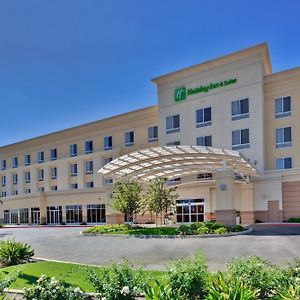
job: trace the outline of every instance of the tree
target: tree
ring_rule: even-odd
[[[159,214],[161,223],[161,225],[164,218],[165,222],[170,214],[175,212],[176,208],[176,201],[180,195],[174,193],[178,187],[166,187],[167,178],[155,178],[150,184],[148,188],[146,193],[144,206],[145,210],[151,213],[155,213],[156,218]]]
[[[112,207],[117,210],[126,215],[126,217],[132,220],[136,214],[140,212],[141,208],[141,195],[142,187],[138,182],[134,181],[127,181],[125,182],[116,182],[114,186],[113,195],[113,202]]]

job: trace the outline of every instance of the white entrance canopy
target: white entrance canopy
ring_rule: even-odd
[[[145,149],[132,152],[113,160],[98,171],[102,176],[113,178],[117,180],[130,177],[129,178],[137,180],[148,181],[158,177],[164,177],[169,179],[203,173],[212,173],[227,166],[232,168],[234,173],[245,179],[251,176],[257,176],[258,174],[254,167],[237,151],[227,150],[217,148],[196,146],[164,146]]]

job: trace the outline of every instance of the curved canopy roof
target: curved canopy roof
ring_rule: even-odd
[[[106,177],[112,177],[117,180],[128,177],[135,179],[139,179],[143,181],[148,181],[158,177],[165,177],[169,179],[202,173],[213,173],[217,170],[222,169],[225,165],[232,167],[234,172],[244,178],[257,175],[257,172],[251,164],[237,151],[227,150],[217,148],[196,146],[164,146],[145,149],[132,152],[115,159],[101,168],[98,172]]]

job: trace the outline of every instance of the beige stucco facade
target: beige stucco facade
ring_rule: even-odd
[[[158,146],[175,145],[197,145],[202,137],[210,137],[210,146],[217,148],[238,150],[256,169],[259,176],[246,181],[223,171],[219,176],[217,171],[213,176],[191,176],[183,177],[172,183],[178,185],[180,200],[178,212],[182,214],[176,221],[193,221],[197,219],[234,218],[238,211],[243,223],[251,223],[257,220],[272,222],[286,220],[290,217],[300,217],[300,134],[300,67],[273,74],[267,44],[262,44],[194,66],[152,79],[157,87],[158,105],[154,106],[21,142],[0,148],[0,173],[1,219],[14,223],[35,223],[33,209],[39,210],[39,223],[80,223],[123,222],[124,217],[111,209],[112,183],[96,172],[109,160],[136,150]],[[290,102],[290,110],[277,118],[275,108],[275,99],[286,97]],[[279,147],[276,138],[276,129],[291,127],[291,140]],[[240,108],[244,99],[245,111],[233,116],[233,102],[238,103],[236,107]],[[184,88],[186,97],[175,102],[175,93],[178,88]],[[134,141],[126,145],[125,134],[130,131],[134,132]],[[201,113],[209,107],[210,120],[202,122]],[[112,136],[111,149],[105,149],[104,141],[107,136]],[[91,153],[86,153],[85,145],[86,141],[92,141],[93,147]],[[70,155],[70,146],[76,143],[77,155]],[[158,126],[158,136],[149,134],[154,126]],[[38,155],[40,151],[44,152],[44,162],[38,162]],[[51,160],[51,149],[56,149],[57,158]],[[278,159],[283,159],[284,168],[278,169]],[[233,134],[241,139],[237,145],[233,140]],[[92,170],[87,170],[86,164],[92,160]],[[76,164],[76,174],[71,174],[71,167]],[[30,163],[26,165],[25,155],[30,155]],[[13,168],[13,160],[18,157],[18,165]],[[220,186],[225,182],[228,188],[221,191]],[[147,222],[146,217],[140,217],[140,221]],[[56,168],[56,176],[52,176],[53,168]],[[215,86],[207,90],[203,88],[211,85]],[[43,169],[43,178],[38,179]],[[30,171],[30,180],[25,176]],[[230,84],[224,83],[232,80]]]

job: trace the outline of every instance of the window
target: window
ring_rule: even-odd
[[[53,185],[55,186],[51,186],[51,191],[57,191],[58,189],[57,185]]]
[[[65,209],[66,209],[66,223],[78,223],[82,222],[82,205],[67,205]]]
[[[31,158],[29,154],[26,154],[24,158],[24,163],[26,166],[31,164]]]
[[[94,182],[92,181],[88,182],[86,182],[86,187],[89,188],[93,188],[94,186]]]
[[[38,172],[38,179],[39,181],[43,181],[44,179],[44,170],[43,169],[39,169]]]
[[[71,164],[70,166],[70,170],[71,176],[77,176],[78,172],[77,164]]]
[[[44,192],[45,188],[44,190],[44,187],[39,187],[38,191],[39,189],[39,192]]]
[[[26,172],[25,173],[25,181],[26,183],[30,183],[30,172],[28,171]]]
[[[212,180],[213,178],[213,174],[211,173],[201,173],[197,175],[197,179],[200,180]]]
[[[71,185],[71,189],[78,189],[78,184],[76,183],[72,183]]]
[[[1,178],[1,184],[2,186],[6,186],[6,177],[4,174]]]
[[[211,147],[212,145],[212,136],[210,135],[208,136],[203,136],[197,137],[197,145],[200,146],[204,146]]]
[[[241,130],[237,130],[232,132],[232,150],[236,150],[249,148],[250,147],[249,138],[249,129],[243,129]]]
[[[21,208],[19,211],[20,219],[20,223],[24,224],[28,224],[29,222],[29,209],[27,208]]]
[[[277,128],[276,131],[276,148],[283,148],[290,147],[292,144],[292,138],[291,127],[286,127],[284,128]]]
[[[13,157],[12,162],[12,164],[13,168],[17,168],[18,166],[18,157]]]
[[[25,194],[30,194],[31,193],[31,189],[29,188],[27,189],[25,189]]]
[[[176,146],[180,145],[180,141],[172,141],[174,142],[169,142],[165,145],[170,146]]]
[[[86,141],[85,144],[85,154],[93,153],[93,142],[91,139],[90,141]]]
[[[180,115],[178,114],[179,115],[175,115],[167,117],[166,118],[166,132],[167,134],[177,132],[181,131],[180,130]]]
[[[87,222],[90,223],[101,223],[106,222],[106,215],[105,204],[88,204],[87,207]]]
[[[275,99],[275,116],[276,120],[278,118],[286,117],[291,115],[291,97],[289,96],[285,96],[287,97],[283,97]]]
[[[175,185],[181,183],[181,178],[179,177],[177,178],[169,179],[167,182],[168,185]]]
[[[6,192],[2,191],[1,193],[1,197],[6,197],[7,193],[6,195]]]
[[[292,167],[292,159],[291,157],[288,157],[284,158],[277,158],[276,161],[276,168],[277,170],[286,169],[291,169]]]
[[[44,155],[44,151],[39,151],[38,154],[38,163],[43,163],[45,158]]]
[[[50,159],[52,160],[56,160],[57,158],[57,149],[55,148],[53,149],[51,149],[50,152]]]
[[[10,223],[10,211],[8,210],[4,210],[4,223],[6,224]]]
[[[109,158],[104,158],[104,165],[108,164],[109,163],[113,160],[113,157],[107,157]]]
[[[17,184],[18,182],[18,174],[14,173],[16,174],[13,174],[13,184]]]
[[[125,146],[128,147],[133,146],[134,144],[134,131],[128,131],[130,132],[126,132],[125,135]]]
[[[6,160],[1,160],[1,170],[5,170],[6,168]]]
[[[76,156],[77,156],[77,144],[71,144],[70,147],[70,155],[71,157]]]
[[[57,179],[57,168],[56,167],[52,167],[51,170],[51,179]]]
[[[86,161],[86,174],[92,174],[93,172],[93,161],[92,160],[90,161]]]
[[[106,178],[105,180],[105,184],[113,184],[113,179],[111,178]]]
[[[248,118],[249,118],[249,99],[247,98],[245,99],[239,100],[231,102],[232,121],[237,120]]]
[[[12,194],[14,195],[18,195],[18,190],[13,190]]]
[[[108,150],[112,149],[112,136],[108,136],[104,137],[104,150]]]
[[[203,127],[208,126],[212,124],[211,119],[211,107],[206,108],[197,110],[196,111],[196,127]]]
[[[149,143],[152,142],[158,141],[158,126],[152,126],[154,127],[149,127],[148,130],[148,141]]]

